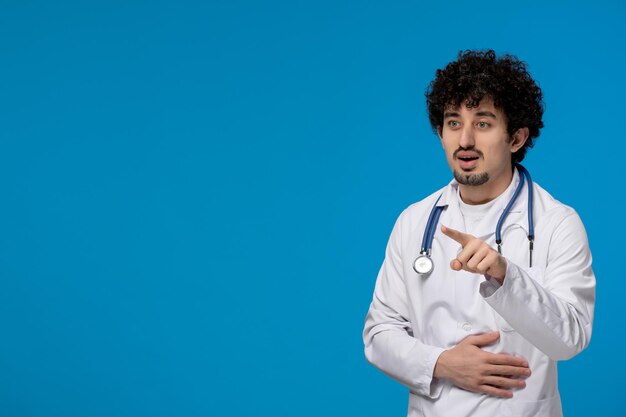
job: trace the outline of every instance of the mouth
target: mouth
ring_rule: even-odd
[[[458,154],[457,159],[462,170],[471,170],[475,168],[478,164],[479,156],[474,154],[471,155],[469,154],[465,155],[459,155]]]

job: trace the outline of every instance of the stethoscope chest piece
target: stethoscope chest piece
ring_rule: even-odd
[[[421,254],[414,260],[413,268],[415,272],[421,275],[425,275],[430,273],[433,269],[434,264],[432,260],[429,256],[425,254]]]
[[[533,201],[533,183],[529,173],[525,168],[518,164],[517,168],[520,173],[520,179],[511,199],[503,211],[497,223],[495,233],[498,250],[501,254],[502,237],[501,232],[503,223],[520,193],[526,181],[528,184],[528,231],[530,267],[532,267],[532,260],[534,236]],[[413,264],[413,268],[418,275],[425,276],[432,272],[434,265],[433,261],[430,256],[432,248],[432,244],[436,229],[441,213],[448,206],[444,205],[440,206],[437,205],[442,195],[439,195],[429,215],[424,232],[420,253],[415,260]]]

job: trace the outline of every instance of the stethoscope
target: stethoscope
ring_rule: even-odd
[[[532,257],[534,240],[533,205],[533,183],[530,174],[523,166],[516,164],[517,169],[521,173],[519,182],[511,199],[503,211],[497,223],[495,233],[498,252],[502,255],[502,240],[501,231],[503,223],[520,193],[526,180],[528,181],[528,225],[529,255],[529,266],[532,267]],[[437,204],[442,195],[440,195],[437,199],[430,213],[424,233],[420,253],[414,262],[413,268],[418,274],[423,275],[429,274],[433,270],[434,264],[431,257],[432,243],[439,219],[442,212],[447,206],[438,206]]]

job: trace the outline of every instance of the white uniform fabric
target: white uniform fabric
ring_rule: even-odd
[[[592,331],[595,296],[595,279],[585,230],[576,212],[557,201],[538,185],[534,184],[534,205],[535,239],[532,269],[529,264],[527,183],[502,226],[502,252],[508,263],[505,280],[501,287],[481,275],[450,270],[449,264],[461,248],[459,244],[441,233],[441,224],[465,232],[464,222],[459,208],[458,183],[452,181],[448,186],[406,209],[399,217],[390,236],[384,261],[377,278],[373,299],[367,315],[363,334],[366,358],[375,366],[410,389],[408,416],[449,417],[483,416],[556,417],[563,416],[558,388],[556,361],[568,359],[579,353],[588,345]],[[528,360],[532,374],[526,381],[526,388],[513,391],[513,399],[503,399],[470,392],[431,376],[440,353],[455,346],[468,335],[500,330],[500,340],[483,350],[518,355]],[[447,206],[441,216],[432,246],[433,271],[425,278],[417,274],[411,266],[419,252],[429,213],[439,195],[443,195],[438,204]],[[511,184],[474,229],[473,235],[482,239],[495,248],[495,226],[520,180],[516,170]]]

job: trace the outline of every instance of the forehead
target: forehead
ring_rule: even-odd
[[[470,113],[481,113],[488,112],[492,113],[497,117],[504,117],[503,111],[499,108],[495,106],[493,100],[489,97],[485,97],[476,105],[468,99],[464,100],[459,104],[448,104],[444,109],[444,116],[449,114]]]

